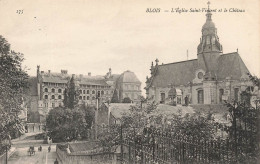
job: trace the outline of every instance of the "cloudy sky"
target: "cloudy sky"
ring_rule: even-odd
[[[113,73],[121,73],[126,70],[134,71],[145,87],[145,78],[149,73],[151,62],[158,58],[161,63],[169,63],[186,60],[187,58],[187,49],[189,53],[188,58],[193,59],[197,58],[196,49],[201,36],[201,29],[206,20],[205,13],[201,12],[184,12],[182,13],[170,12],[172,8],[198,9],[207,7],[207,0],[201,0],[130,0],[42,0],[0,0],[0,35],[3,35],[9,42],[13,50],[24,53],[25,60],[24,64],[29,68],[29,75],[36,76],[36,65],[40,65],[42,70],[47,71],[58,72],[62,69],[67,69],[69,73],[82,74],[86,74],[90,72],[94,75],[104,75],[111,66]],[[222,9],[222,12],[214,12],[212,18],[218,30],[218,35],[223,46],[224,53],[234,52],[238,49],[240,55],[251,72],[259,77],[260,73],[260,38],[259,0],[211,0],[211,9]],[[146,13],[147,8],[160,8],[160,13]],[[229,8],[244,10],[246,12],[229,12]],[[23,10],[23,14],[18,14],[16,10]],[[224,12],[225,7],[228,11]]]

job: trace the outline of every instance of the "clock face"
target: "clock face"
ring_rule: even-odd
[[[203,74],[204,73],[200,72],[198,74],[198,79],[202,79],[203,78]]]

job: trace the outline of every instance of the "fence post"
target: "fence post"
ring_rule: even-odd
[[[123,132],[122,125],[121,123],[120,129],[120,133],[121,147],[121,163],[123,164]]]

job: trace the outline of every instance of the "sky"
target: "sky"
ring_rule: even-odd
[[[28,69],[28,74],[32,76],[36,76],[36,66],[40,64],[40,69],[44,71],[60,72],[61,69],[66,69],[71,74],[88,74],[89,71],[94,75],[105,75],[111,67],[112,73],[119,74],[127,70],[133,71],[142,82],[142,88],[145,87],[145,78],[150,75],[149,70],[152,62],[157,58],[159,59],[159,64],[164,63],[165,64],[197,58],[197,48],[201,35],[201,29],[206,20],[205,12],[171,12],[172,8],[175,10],[176,8],[195,9],[207,8],[207,0],[201,0],[95,0],[21,0],[17,1],[13,0],[0,0],[0,35],[6,38],[11,45],[11,49],[24,54],[25,59],[24,64]],[[260,18],[259,7],[260,5],[258,0],[211,0],[210,9],[222,10],[222,12],[213,12],[212,19],[216,26],[219,38],[223,48],[223,53],[238,52],[252,74],[260,76]],[[146,12],[148,8],[159,8],[161,12],[156,12],[152,13]],[[244,12],[230,12],[231,8],[240,10],[244,10]],[[16,10],[23,10],[20,13]],[[169,9],[169,13],[164,11]],[[227,12],[223,11],[227,8]]]

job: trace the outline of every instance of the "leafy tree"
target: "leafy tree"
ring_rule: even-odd
[[[52,109],[49,113],[46,120],[46,126],[48,131],[48,135],[55,141],[53,142],[66,142],[83,138],[83,139],[87,137],[87,132],[86,130],[90,128],[92,126],[94,115],[94,109],[93,107],[85,106],[81,106],[73,109],[60,107]]]
[[[4,37],[0,36],[0,119],[0,142],[4,139],[13,137],[12,134],[14,134],[18,131],[22,131],[21,121],[18,116],[19,112],[23,109],[22,105],[24,94],[28,86],[28,75],[22,67],[22,63],[24,59],[23,54],[14,52],[10,50],[10,45]],[[3,151],[1,148],[2,145],[0,145],[0,155]]]
[[[115,88],[111,101],[111,103],[119,103],[118,94],[118,92]]]
[[[132,101],[129,97],[125,97],[122,102],[123,103],[131,103]]]
[[[229,109],[230,118],[231,126],[225,128],[234,147],[234,151],[237,161],[241,163],[257,163],[260,153],[259,143],[260,129],[260,114],[259,105],[257,102],[255,106],[251,106],[250,102],[251,98],[250,87],[248,89],[242,92],[241,95],[242,102],[236,102],[238,101],[230,102],[226,102],[226,104]],[[257,85],[259,92],[259,87],[260,81],[257,77],[248,74],[250,79],[256,87]],[[257,100],[259,102],[259,96]]]

